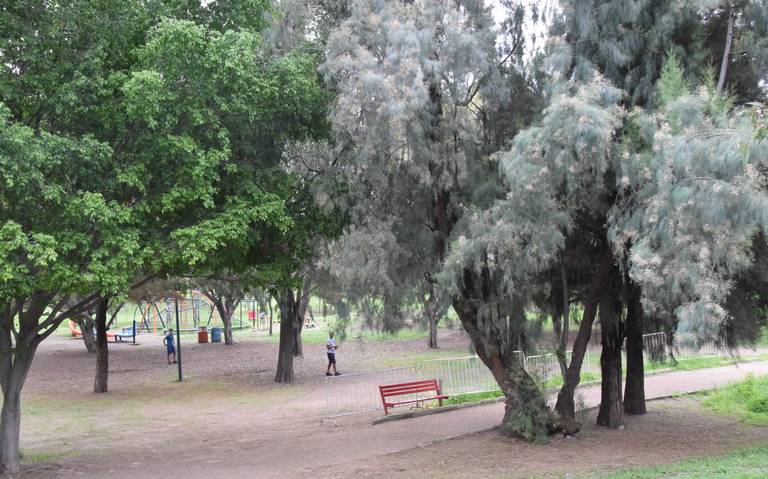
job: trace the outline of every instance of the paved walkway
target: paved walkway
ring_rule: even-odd
[[[282,431],[260,429],[256,423],[250,437],[237,439],[237,447],[216,447],[221,442],[212,440],[210,450],[196,452],[186,457],[177,457],[172,466],[138,460],[130,467],[114,470],[88,471],[96,477],[127,478],[135,479],[139,470],[141,477],[165,477],[170,466],[174,476],[189,479],[217,477],[228,478],[277,477],[287,478],[310,477],[319,470],[330,470],[337,464],[426,445],[436,441],[492,428],[498,424],[503,414],[503,402],[371,426],[371,415],[347,418],[340,421],[336,427],[320,426],[318,422],[304,421],[300,424],[291,423],[292,435]],[[749,373],[760,375],[768,374],[768,362],[756,362],[703,370],[667,373],[646,377],[645,389],[647,397],[652,398],[713,388],[741,379]],[[579,390],[583,396],[587,407],[597,406],[600,395],[599,385]],[[72,477],[88,477],[76,473]],[[155,476],[148,471],[158,471]]]

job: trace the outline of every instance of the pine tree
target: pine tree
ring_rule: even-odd
[[[435,283],[451,243],[465,227],[463,219],[472,205],[488,205],[500,192],[495,166],[487,157],[499,146],[493,142],[513,135],[516,125],[530,117],[530,103],[516,112],[507,86],[515,81],[521,99],[530,97],[532,90],[513,65],[520,42],[501,55],[496,49],[492,18],[483,3],[430,0],[423,2],[392,2],[360,0],[351,3],[350,17],[329,35],[327,60],[321,70],[338,95],[331,111],[335,142],[318,155],[326,157],[326,177],[347,178],[348,193],[330,200],[347,206],[354,225],[345,236],[346,244],[367,245],[366,235],[382,248],[374,255],[367,249],[344,248],[344,252],[373,262],[373,270],[385,273],[374,281],[400,286],[387,292],[392,299],[404,298],[396,290],[412,290]],[[503,429],[509,433],[530,439],[543,439],[553,426],[552,417],[536,384],[524,370],[515,352],[520,340],[520,325],[525,322],[523,302],[490,287],[497,276],[492,268],[484,270],[467,267],[450,275],[452,302],[480,357],[491,370],[508,399]],[[508,121],[493,135],[494,118],[505,116],[519,121]]]

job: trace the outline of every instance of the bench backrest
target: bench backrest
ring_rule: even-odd
[[[382,398],[401,395],[413,394],[423,392],[434,391],[439,393],[439,385],[437,379],[432,379],[428,380],[416,381],[405,383],[385,385],[380,385],[379,387]]]

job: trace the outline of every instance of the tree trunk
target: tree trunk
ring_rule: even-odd
[[[733,8],[728,8],[728,14],[726,40],[722,59],[718,82],[716,88],[716,94],[721,94],[724,86],[726,77],[733,37],[734,14]]]
[[[14,352],[12,361],[7,359],[3,365],[4,369],[3,374],[4,378],[2,386],[3,396],[3,404],[0,416],[0,471],[9,474],[17,474],[21,467],[19,448],[21,416],[21,391],[32,363],[36,346],[27,348],[25,352]]]
[[[435,288],[433,284],[429,284],[427,294],[421,297],[423,313],[427,321],[429,330],[428,341],[428,348],[433,349],[438,348],[438,342],[437,338],[438,332],[438,324],[443,312],[440,309],[439,301],[440,301],[435,292]]]
[[[89,353],[96,353],[97,350],[94,335],[94,329],[95,325],[93,320],[88,314],[84,314],[73,319],[77,324],[81,332],[85,347]]]
[[[21,412],[20,389],[20,385],[11,385],[3,395],[3,401],[2,412],[0,416],[0,456],[2,460],[1,468],[4,473],[15,474],[19,472],[20,468],[20,457],[19,450],[20,432]]]
[[[232,319],[232,310],[226,312],[228,313],[222,318],[224,329],[224,339],[225,345],[230,345],[234,344],[233,336]]]
[[[303,282],[302,289],[297,292],[297,304],[295,305],[297,309],[294,317],[296,322],[294,334],[295,340],[295,344],[294,355],[297,357],[303,357],[303,352],[302,333],[305,321],[305,316],[309,306],[310,294],[309,280],[305,279]]]
[[[273,313],[272,302],[271,298],[268,299],[269,319],[269,335],[272,336],[273,334]]]
[[[640,289],[633,285],[627,303],[626,336],[626,345],[627,365],[624,401],[624,412],[633,415],[641,415],[646,413],[646,409],[644,389],[644,362],[642,333],[643,335],[643,310]]]
[[[566,372],[563,385],[558,394],[555,410],[563,423],[568,423],[569,427],[564,428],[569,432],[574,433],[578,431],[578,426],[575,422],[575,391],[580,381],[581,368],[591,336],[593,324],[596,317],[600,296],[607,283],[610,270],[613,260],[611,253],[606,251],[593,276],[587,289],[582,318],[572,351],[571,360]]]
[[[224,333],[224,339],[225,345],[230,345],[234,344],[233,334],[232,319],[235,311],[241,300],[239,297],[235,297],[219,296],[212,292],[205,292],[206,296],[213,302],[222,320]]]
[[[438,321],[436,315],[430,312],[429,321],[429,332],[428,347],[431,349],[437,349],[438,347],[437,335],[438,331],[437,327],[438,325]]]
[[[602,348],[600,364],[602,376],[601,387],[601,401],[596,424],[612,428],[618,428],[624,424],[622,400],[622,380],[621,347],[623,336],[621,329],[621,304],[618,293],[617,274],[612,274],[609,286],[603,293],[600,303],[600,317]]]
[[[481,314],[491,315],[490,311],[499,307],[492,303],[491,273],[486,270],[480,275],[466,268],[464,272],[459,294],[453,298],[453,306],[470,338],[477,354],[490,370],[506,397],[506,407],[501,429],[505,434],[533,441],[546,441],[548,435],[555,431],[554,418],[533,378],[525,370],[522,363],[514,352],[514,343],[512,339],[517,337],[518,329],[524,320],[524,310],[506,311],[502,314],[497,308],[495,317],[480,317]],[[497,327],[485,327],[495,323]],[[518,318],[518,313],[522,314],[522,318]]]
[[[97,356],[94,386],[94,393],[104,393],[108,392],[108,376],[109,360],[107,330],[107,314],[109,298],[101,297],[97,303],[96,308],[95,322],[96,330],[96,342]]]
[[[280,324],[280,335],[277,370],[276,372],[275,381],[279,383],[293,383],[294,375],[293,362],[296,355],[295,350],[297,343],[297,336],[299,333],[299,323],[301,320],[298,309],[298,305],[293,289],[287,288],[280,292],[279,297],[279,303],[281,319]]]
[[[0,349],[3,353],[0,357],[0,386],[3,396],[3,403],[0,415],[0,473],[11,474],[18,474],[21,466],[19,449],[21,414],[21,392],[40,340],[29,336],[38,334],[35,327],[39,324],[39,318],[46,306],[43,302],[36,304],[32,301],[27,312],[22,312],[24,300],[18,306],[18,316],[19,332],[14,342],[13,334],[16,312],[10,306],[0,309]]]

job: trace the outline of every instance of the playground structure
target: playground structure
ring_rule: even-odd
[[[155,334],[169,328],[175,327],[175,297],[178,302],[179,314],[179,325],[181,331],[196,331],[201,327],[223,327],[223,322],[213,303],[201,292],[193,290],[160,299],[153,299],[139,302],[134,312],[134,319],[138,333],[142,331]],[[265,330],[269,328],[269,317],[260,313],[258,301],[247,298],[240,302],[232,318],[232,327],[236,329],[251,328]]]
[[[106,335],[108,340],[112,340],[114,342],[121,342],[125,339],[132,337],[133,333],[132,328],[126,328],[120,333],[107,331]],[[77,325],[73,320],[69,320],[69,327],[72,337],[81,337],[82,333]],[[129,332],[128,330],[132,330]]]

